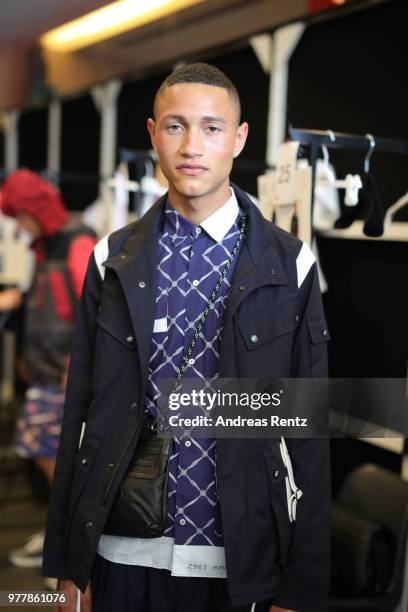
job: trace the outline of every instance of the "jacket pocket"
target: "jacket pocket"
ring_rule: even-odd
[[[236,320],[236,324],[244,341],[246,348],[250,351],[257,349],[274,340],[292,332],[297,328],[299,320],[297,313],[298,301],[293,299],[288,302],[283,303],[264,311],[240,317]]]
[[[119,342],[129,350],[134,351],[136,348],[136,343],[128,309],[108,291],[104,290],[102,294],[101,302],[97,319],[97,324],[103,331],[108,333],[112,337]]]

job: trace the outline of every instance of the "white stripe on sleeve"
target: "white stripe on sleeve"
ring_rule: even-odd
[[[313,264],[315,263],[316,259],[314,255],[309,246],[304,242],[296,260],[297,272],[298,288],[300,288],[308,273]]]
[[[105,262],[109,255],[109,247],[108,243],[109,235],[106,235],[95,245],[94,250],[94,255],[97,266],[102,280],[104,280],[105,273],[105,269],[101,264]]]

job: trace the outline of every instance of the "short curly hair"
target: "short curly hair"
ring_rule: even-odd
[[[154,100],[153,108],[154,116],[156,116],[156,111],[157,101],[163,91],[167,88],[177,84],[185,84],[192,83],[203,84],[216,87],[220,87],[226,89],[237,109],[239,123],[241,119],[241,106],[239,94],[235,86],[227,76],[219,69],[209,64],[199,62],[180,66],[165,79],[157,91]]]

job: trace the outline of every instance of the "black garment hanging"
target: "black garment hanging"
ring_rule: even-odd
[[[343,229],[349,227],[353,221],[362,217],[365,219],[363,230],[364,234],[371,237],[380,237],[383,233],[383,227],[384,211],[379,194],[375,179],[371,172],[362,176],[363,186],[359,193],[359,200],[357,205],[345,210],[340,217],[335,223],[334,227],[337,229]]]

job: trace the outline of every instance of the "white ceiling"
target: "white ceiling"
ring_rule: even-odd
[[[34,41],[43,33],[65,22],[96,9],[111,2],[113,0],[0,0],[0,47]]]

